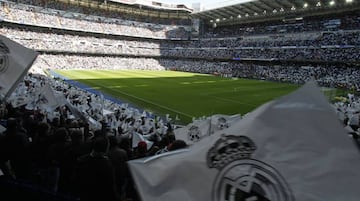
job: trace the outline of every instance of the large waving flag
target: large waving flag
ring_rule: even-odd
[[[245,117],[236,124],[200,141],[181,153],[175,151],[173,154],[140,160],[129,161],[129,165],[138,190],[143,201],[228,201],[232,200],[241,201],[255,200],[270,201],[358,201],[360,197],[360,192],[358,188],[360,184],[360,154],[353,142],[347,135],[326,99],[314,83],[308,83],[295,92],[270,103],[264,105]]]
[[[1,35],[0,36],[0,98],[5,98],[9,96],[26,74],[38,55],[38,53],[30,49],[28,49],[13,41]]]

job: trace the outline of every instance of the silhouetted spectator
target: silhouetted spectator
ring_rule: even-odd
[[[5,135],[2,140],[2,147],[3,145],[2,151],[4,151],[3,155],[5,160],[10,160],[10,165],[17,179],[25,179],[25,180],[29,179],[31,172],[31,166],[28,153],[29,143],[30,143],[28,137],[15,118],[9,118],[7,121],[7,129],[4,133]]]
[[[67,149],[64,154],[64,159],[60,166],[59,188],[59,191],[64,192],[73,192],[75,187],[73,183],[72,182],[73,176],[78,158],[91,152],[91,143],[87,142],[84,141],[84,136],[81,130],[79,129],[74,129],[70,134],[71,139],[71,143],[69,147]]]
[[[187,144],[182,140],[176,140],[170,144],[168,148],[169,151],[173,151],[179,149],[186,148],[187,146]]]
[[[78,159],[77,167],[75,172],[76,182],[81,201],[98,201],[100,200],[113,201],[117,199],[116,189],[114,175],[114,171],[112,166],[111,161],[106,154],[109,148],[109,143],[107,138],[100,137],[95,139],[91,153],[82,157]]]
[[[129,172],[127,169],[126,161],[128,160],[127,153],[125,150],[120,148],[119,145],[118,140],[115,136],[111,136],[109,137],[110,147],[109,154],[108,154],[114,168],[115,178],[116,185],[117,191],[121,198],[125,198],[125,190],[126,186],[125,186],[129,178]]]
[[[140,141],[138,144],[138,145],[135,152],[134,159],[136,159],[145,157],[149,156],[147,154],[147,145],[145,141]]]
[[[58,182],[60,174],[60,168],[63,163],[65,159],[65,153],[68,148],[70,145],[69,135],[67,130],[63,127],[61,127],[56,130],[53,137],[53,144],[49,147],[48,154],[48,160],[49,158],[51,164],[50,166],[50,170],[49,174],[51,175],[52,180],[52,184],[51,189],[53,192],[57,192],[58,188]]]

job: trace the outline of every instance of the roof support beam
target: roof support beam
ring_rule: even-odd
[[[241,10],[235,7],[231,7],[228,9],[235,13],[236,16],[241,15],[246,15],[244,14],[246,13]]]
[[[226,18],[227,16],[222,13],[218,10],[212,10],[211,12],[218,16],[220,16],[220,18]]]
[[[294,5],[293,4],[286,0],[273,0],[274,3],[285,9],[286,8],[290,8]]]
[[[256,1],[259,2],[261,6],[262,3],[263,7],[264,8],[266,9],[264,10],[271,10],[275,9],[266,2],[262,0],[258,0],[260,1]]]

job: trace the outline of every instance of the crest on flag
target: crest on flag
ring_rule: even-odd
[[[219,117],[217,120],[217,125],[216,123],[217,128],[221,130],[229,127],[229,125],[227,121],[224,117]]]
[[[291,190],[285,180],[276,169],[261,161],[251,158],[251,154],[256,150],[256,146],[252,140],[245,136],[224,135],[209,149],[207,156],[207,164],[209,168],[215,168],[219,170],[218,174],[213,185],[213,190],[212,201],[224,201],[228,200],[241,201],[253,200],[264,201],[293,201],[295,200]]]
[[[195,141],[195,142],[200,140],[201,136],[200,130],[198,126],[193,125],[193,126],[190,127],[188,133],[188,139],[191,141]]]
[[[7,69],[9,65],[9,59],[7,54],[11,53],[10,52],[9,48],[0,40],[0,73],[2,73],[6,72]]]
[[[11,94],[17,87],[20,82],[21,82],[28,71],[32,65],[38,55],[38,53],[19,44],[1,35],[0,36],[0,95],[1,99],[7,99]]]

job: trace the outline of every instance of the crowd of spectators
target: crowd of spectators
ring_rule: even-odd
[[[49,26],[58,28],[119,35],[123,35],[154,38],[172,38],[189,39],[190,25],[183,26],[161,25],[157,23],[144,23],[137,20],[132,20],[126,19],[126,15],[116,16],[104,13],[98,9],[94,9],[90,12],[85,14],[80,6],[68,5],[58,2],[47,2],[45,6],[43,1],[16,1],[17,3],[10,1],[1,1],[4,12],[0,15],[3,19],[26,24],[34,24],[40,26]],[[278,34],[291,33],[316,32],[348,30],[358,29],[360,25],[360,19],[358,13],[354,12],[340,15],[330,15],[319,17],[312,17],[303,19],[297,22],[270,22],[260,23],[253,25],[233,25],[226,27],[222,26],[218,28],[207,28],[202,37],[209,38],[213,38],[240,37],[250,35]],[[359,42],[355,38],[354,43]],[[341,41],[336,42],[341,44]]]
[[[188,38],[188,33],[184,27],[188,26],[164,25],[149,23],[143,23],[135,21],[131,21],[85,14],[68,12],[59,10],[47,9],[26,5],[7,2],[8,3],[1,6],[4,11],[0,13],[0,18],[6,21],[14,22],[22,24],[34,25],[39,26],[73,30],[78,31],[100,33],[118,35],[124,35],[136,37],[155,38]]]
[[[13,40],[27,47],[35,50],[58,51],[63,51],[79,53],[80,52],[86,53],[109,54],[122,54],[141,55],[145,55],[160,56],[160,45],[158,41],[149,40],[145,41],[120,39],[116,40],[115,39],[99,38],[87,36],[69,35],[64,34],[48,33],[42,33],[38,32],[15,29],[4,28],[0,28],[0,34],[4,35]]]
[[[353,135],[353,137],[357,140],[359,140],[360,134],[360,97],[350,93],[345,97],[341,97],[342,100],[339,100],[333,104],[333,106],[340,121],[341,121],[348,132]]]
[[[179,71],[203,73],[221,75],[228,77],[243,78],[284,82],[299,84],[303,84],[308,81],[313,79],[317,81],[320,86],[334,88],[351,89],[360,92],[360,82],[357,77],[360,76],[360,70],[357,66],[347,67],[340,65],[300,65],[290,64],[286,65],[264,64],[245,63],[235,62],[220,62],[198,61],[168,60],[163,60],[159,63],[165,63],[170,69]]]
[[[105,3],[101,3],[94,1],[90,4],[84,5],[86,6],[77,4],[77,2],[55,1],[31,0],[9,0],[6,2],[13,2],[40,7],[61,10],[69,12],[86,14],[86,15],[90,14],[98,16],[105,16],[108,18],[113,18],[125,20],[130,21],[143,22],[156,24],[173,25],[173,24],[180,25],[189,25],[190,21],[188,19],[170,18],[172,17],[163,18],[147,16],[121,11],[121,9],[116,9],[117,7],[109,2],[109,4]],[[143,10],[146,11],[146,8]]]
[[[322,19],[312,18],[305,20],[302,27],[298,24],[262,24],[255,27],[248,26],[244,28],[247,32],[240,37],[232,38],[220,38],[175,41],[163,40],[139,39],[140,40],[112,39],[106,38],[106,34],[127,35],[133,37],[162,38],[171,38],[168,33],[179,34],[177,38],[186,38],[187,31],[178,27],[136,22],[105,17],[99,23],[94,16],[71,12],[61,13],[61,10],[41,9],[27,5],[9,3],[2,13],[4,19],[27,24],[34,24],[47,27],[58,27],[62,29],[80,30],[88,32],[97,32],[103,34],[104,38],[97,37],[60,34],[56,31],[48,33],[39,33],[35,31],[24,31],[13,29],[1,28],[1,33],[32,49],[50,51],[60,51],[103,54],[119,54],[124,55],[189,58],[212,59],[265,60],[325,61],[330,62],[357,62],[359,58],[359,44],[360,38],[357,15],[334,16]],[[286,27],[286,33],[280,31]],[[290,31],[295,26],[297,31]],[[232,26],[232,29],[237,29],[237,26]],[[258,31],[261,26],[263,31]],[[228,34],[222,33],[223,37]],[[299,26],[304,28],[298,30]],[[332,27],[330,30],[325,28]]]
[[[186,147],[184,141],[176,140],[173,131],[174,127],[170,118],[160,118],[131,107],[127,104],[117,104],[102,97],[68,84],[60,79],[54,79],[43,75],[30,73],[7,100],[0,103],[0,128],[6,127],[6,131],[0,130],[0,186],[4,178],[9,181],[15,179],[37,188],[46,189],[46,192],[71,197],[75,200],[79,197],[83,200],[117,200],[122,201],[126,198],[137,200],[126,164],[127,160],[149,156]],[[57,100],[57,106],[52,104],[51,96],[55,96]],[[21,195],[11,195],[15,198],[26,198]],[[2,191],[2,198],[7,193]],[[48,85],[52,90],[46,90]]]
[[[153,58],[145,58],[117,57],[103,56],[99,57],[91,56],[65,55],[50,55],[42,54],[44,55],[39,55],[34,65],[40,68],[45,69],[98,69],[129,70],[164,70],[165,68],[161,65],[157,59]]]
[[[30,185],[45,189],[49,192],[59,195],[65,195],[74,199],[89,200],[105,199],[122,201],[127,198],[138,200],[126,164],[128,160],[150,156],[186,147],[186,142],[176,139],[173,132],[174,126],[169,118],[162,119],[150,115],[126,104],[120,104],[109,101],[101,95],[93,94],[69,84],[60,79],[55,79],[33,72],[41,72],[42,62],[33,65],[30,73],[6,101],[0,103],[0,125],[6,124],[6,131],[0,133],[0,184],[3,179],[25,182]],[[172,70],[229,75],[231,77],[242,77],[256,79],[302,83],[314,77],[320,85],[332,87],[340,86],[345,87],[352,83],[359,84],[360,69],[349,67],[345,68],[332,66],[270,66],[224,62],[169,60],[160,59],[159,64],[172,66]],[[349,93],[348,99],[343,102],[336,102],[334,106],[340,119],[351,134],[358,137],[359,121],[360,99]],[[52,104],[51,96],[55,96],[57,105]],[[47,85],[51,88],[52,95],[48,94]]]
[[[360,46],[359,29],[354,30],[340,31],[316,32],[288,33],[279,34],[275,34],[257,35],[236,37],[222,38],[213,38],[209,39],[205,38],[198,40],[194,40],[185,44],[190,48],[225,48],[258,47],[268,48],[273,47],[310,47],[333,46]],[[178,43],[178,44],[174,42],[175,47],[180,46],[184,43]]]
[[[233,38],[217,40],[216,39],[208,40],[174,41],[110,39],[87,36],[83,36],[54,33],[44,33],[33,31],[28,31],[4,27],[0,29],[0,33],[12,39],[29,48],[37,50],[54,51],[62,51],[80,53],[113,54],[144,56],[155,56],[189,58],[203,58],[207,59],[220,58],[231,59],[235,58],[253,60],[282,60],[333,61],[338,61],[355,62],[359,61],[359,55],[360,37],[359,30],[353,31],[342,31],[322,33],[285,34],[275,37],[273,35],[250,37],[246,37],[239,39],[233,39]]]
[[[314,78],[320,86],[347,89],[360,93],[360,69],[357,65],[324,64],[302,64],[286,63],[280,64],[232,61],[233,58],[256,60],[295,60],[359,62],[359,19],[345,15],[340,21],[333,21],[329,31],[329,19],[305,24],[274,25],[242,28],[236,27],[215,31],[207,36],[218,37],[243,35],[243,37],[178,41],[144,39],[132,40],[61,34],[55,31],[48,33],[1,27],[0,33],[32,49],[49,51],[38,57],[32,68],[32,73],[28,75],[6,102],[0,102],[0,123],[7,128],[5,132],[0,131],[0,182],[3,178],[29,182],[33,185],[42,187],[53,193],[60,193],[84,200],[123,200],[127,198],[137,199],[126,164],[127,160],[149,156],[186,147],[183,141],[175,139],[173,131],[174,127],[169,118],[162,119],[132,107],[125,103],[121,104],[110,101],[103,97],[68,84],[60,79],[53,79],[39,74],[45,69],[68,69],[171,70],[211,74],[234,78],[245,78],[302,84]],[[81,10],[72,10],[66,13],[60,10],[7,3],[0,15],[5,20],[24,24],[101,33],[151,38],[187,38],[187,31],[176,26],[151,24],[107,17],[80,14]],[[360,100],[349,94],[348,102],[339,102],[334,105],[341,121],[355,133],[359,127]],[[207,60],[226,57],[227,61]],[[74,54],[54,54],[55,51],[61,51]],[[60,8],[49,3],[49,8]],[[85,53],[98,53],[91,56]],[[290,34],[285,34],[281,32],[295,32]],[[55,100],[56,104],[48,105]],[[105,56],[100,54],[115,54]],[[50,97],[56,97],[51,102]]]
[[[64,17],[59,15],[61,11],[48,9],[35,10],[37,8],[20,4],[9,4],[3,13],[7,17],[12,16],[20,20],[38,22],[46,27],[55,22],[59,24],[64,20],[66,25],[75,28],[88,27],[103,34],[104,37],[99,37],[71,34],[64,34],[55,30],[46,32],[33,30],[2,27],[0,30],[2,34],[32,49],[44,51],[50,54],[40,56],[37,63],[42,68],[53,68],[66,69],[70,68],[83,69],[132,69],[157,70],[172,69],[203,73],[216,73],[232,77],[241,77],[298,83],[305,83],[311,76],[315,76],[321,86],[352,88],[359,89],[359,84],[356,78],[359,70],[355,67],[343,67],[338,64],[333,65],[323,64],[318,66],[310,65],[289,65],[277,66],[269,64],[264,65],[250,64],[230,61],[234,59],[239,60],[258,60],[271,62],[275,60],[290,61],[351,62],[355,63],[359,61],[359,44],[360,38],[357,15],[351,15],[335,16],[322,19],[313,18],[307,19],[302,28],[299,24],[294,25],[264,24],[254,27],[248,26],[246,30],[247,34],[234,38],[217,38],[181,41],[144,39],[109,38],[105,35],[107,31],[102,28],[98,30],[104,23],[95,22],[87,19],[83,19],[80,14],[74,12],[67,12],[71,17]],[[151,32],[157,28],[159,32],[165,35],[167,26],[120,20],[115,23],[105,23],[105,25],[114,25],[116,30],[122,30],[121,26],[130,26],[124,30],[131,36],[138,36],[137,33],[148,35],[143,29]],[[230,62],[209,61],[205,59],[225,59]],[[295,28],[294,30],[286,34],[278,30]],[[70,55],[62,55],[50,53],[56,52],[73,53]],[[84,56],[88,53],[97,54],[92,56]],[[263,27],[263,31],[258,31],[259,27]],[[109,18],[104,18],[111,21],[115,19]],[[149,34],[152,38],[157,36]],[[148,58],[140,58],[144,55]],[[234,30],[239,27],[233,26]],[[330,30],[326,28],[334,27]],[[77,54],[82,52],[82,56]],[[178,59],[168,59],[169,57]]]
[[[65,55],[44,55],[39,56],[34,66],[43,69],[98,69],[102,70],[106,69],[123,70],[171,70],[220,75],[226,77],[255,79],[302,84],[312,79],[316,80],[320,86],[335,88],[349,89],[360,92],[360,81],[358,78],[360,75],[360,68],[357,66],[347,66],[339,64],[328,65],[300,64],[286,64],[278,65],[269,63],[265,64],[245,63],[233,61],[225,62],[219,61],[197,60],[170,59],[160,58],[135,58],[131,57],[123,58],[105,56],[101,57],[91,56]]]
[[[359,29],[360,25],[360,20],[358,12],[354,11],[349,13],[342,13],[337,15],[332,13],[331,14],[319,17],[306,17],[299,20],[297,19],[289,20],[289,22],[278,21],[274,22],[267,22],[251,24],[244,24],[224,26],[214,27],[210,24],[206,27],[205,34],[202,36],[208,38],[220,37],[218,38],[230,37],[234,37],[248,35],[276,34],[289,33],[294,33],[311,32],[318,31],[316,32],[329,31],[348,30]]]
[[[169,49],[162,52],[162,56],[168,56],[184,58],[206,58],[211,59],[215,58],[220,59],[225,59],[232,60],[230,59],[243,60],[253,60],[284,61],[315,61],[338,62],[355,62],[359,61],[359,57],[360,53],[359,48],[340,48],[336,47],[324,48],[305,48],[283,47],[277,47],[273,48],[252,48],[230,49],[224,49],[226,48],[218,49],[188,49],[184,48],[178,49]]]

